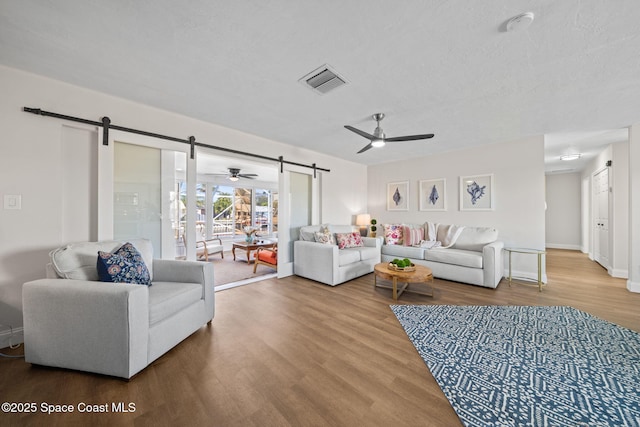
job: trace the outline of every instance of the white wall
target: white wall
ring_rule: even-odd
[[[321,191],[322,206],[321,222],[352,223],[354,215],[365,211],[367,204],[366,184],[368,171],[365,166],[280,143],[125,100],[5,67],[0,67],[0,126],[3,136],[0,148],[0,201],[6,195],[22,195],[22,210],[0,209],[0,348],[6,346],[8,325],[19,329],[22,324],[21,291],[23,282],[43,277],[49,250],[71,241],[96,239],[97,234],[96,205],[98,128],[22,112],[25,106],[98,121],[104,116],[109,116],[113,124],[187,139],[192,134],[200,142],[256,153],[275,158],[281,155],[287,160],[308,164],[316,163],[318,167],[331,169],[331,173],[323,173]]]
[[[422,223],[426,221],[439,223],[475,226],[490,226],[498,229],[500,238],[506,246],[538,248],[545,248],[544,139],[540,136],[507,143],[501,143],[460,151],[450,152],[419,158],[373,166],[368,168],[368,189],[369,213],[380,223]],[[495,210],[483,212],[459,211],[459,176],[494,174]],[[446,200],[447,210],[442,212],[419,212],[418,191],[419,180],[446,178]],[[387,182],[409,181],[410,193],[409,212],[387,211],[385,198]],[[537,278],[537,260],[535,256],[514,256],[513,273],[531,278]]]
[[[629,186],[629,228],[628,232],[629,238],[629,251],[628,276],[627,289],[633,292],[640,292],[640,124],[635,124],[630,127],[629,136],[629,178],[628,182]]]
[[[547,209],[545,213],[546,223],[546,246],[550,248],[581,250],[581,175],[576,173],[546,175],[546,197]]]
[[[627,278],[629,267],[629,217],[630,210],[629,198],[630,194],[629,171],[629,151],[630,143],[626,141],[610,145],[582,170],[581,180],[586,184],[588,181],[589,200],[592,200],[592,179],[595,174],[605,168],[607,161],[612,160],[612,165],[609,170],[610,200],[609,226],[610,234],[609,244],[610,252],[610,265],[607,272],[614,277]],[[593,215],[591,201],[587,205],[589,222],[584,226],[584,231],[589,237],[588,245],[590,258],[593,259]]]
[[[628,278],[629,242],[629,143],[627,142],[613,144],[612,149],[612,160],[613,164],[612,171],[612,207],[614,219],[612,241],[612,247],[614,256],[611,273],[613,277]]]

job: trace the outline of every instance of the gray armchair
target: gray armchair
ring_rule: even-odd
[[[47,278],[25,283],[23,289],[23,303],[25,360],[34,364],[80,370],[125,378],[130,378],[205,324],[210,323],[214,316],[213,264],[209,263],[153,259],[153,248],[148,240],[131,240],[142,256],[151,274],[152,286],[131,284],[99,282],[96,265],[97,251],[114,252],[124,243],[114,241],[73,244],[51,251],[51,263],[48,267]]]

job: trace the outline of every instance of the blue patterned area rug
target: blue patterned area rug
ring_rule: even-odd
[[[391,308],[465,426],[590,426],[640,426],[640,334],[568,307],[488,306],[430,306],[392,305]]]

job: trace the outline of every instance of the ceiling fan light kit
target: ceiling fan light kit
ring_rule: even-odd
[[[254,179],[259,176],[256,174],[245,174],[239,173],[242,171],[238,168],[228,168],[228,173],[220,174],[211,174],[213,175],[226,176],[229,181],[235,182],[239,181],[240,178],[253,179]]]
[[[371,141],[357,153],[362,153],[373,147],[377,148],[385,146],[387,142],[412,141],[433,138],[434,134],[411,135],[398,137],[387,138],[380,125],[380,121],[384,119],[385,115],[384,113],[377,113],[371,116],[377,122],[377,126],[375,129],[373,135],[348,125],[343,126],[347,129]]]
[[[574,153],[572,154],[566,154],[561,156],[560,159],[563,161],[572,161],[581,158],[581,154],[579,153]]]

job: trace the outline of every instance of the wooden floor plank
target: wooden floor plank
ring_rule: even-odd
[[[0,414],[0,426],[42,425],[53,426],[83,425],[104,426],[190,425],[223,426],[350,426],[354,425],[383,426],[460,426],[458,418],[390,309],[391,291],[374,287],[372,274],[335,287],[331,287],[296,277],[275,279],[218,292],[214,324],[199,330],[128,382],[103,376],[65,370],[35,367],[15,359],[0,359],[0,389],[2,401],[77,405],[81,402],[97,404],[135,403],[136,412],[97,414]],[[508,305],[568,305],[640,332],[640,295],[626,291],[626,280],[609,277],[604,269],[579,252],[549,249],[547,259],[548,283],[541,294],[532,283],[515,281],[510,288],[505,278],[495,290],[435,279],[433,297],[404,293],[397,304]]]

